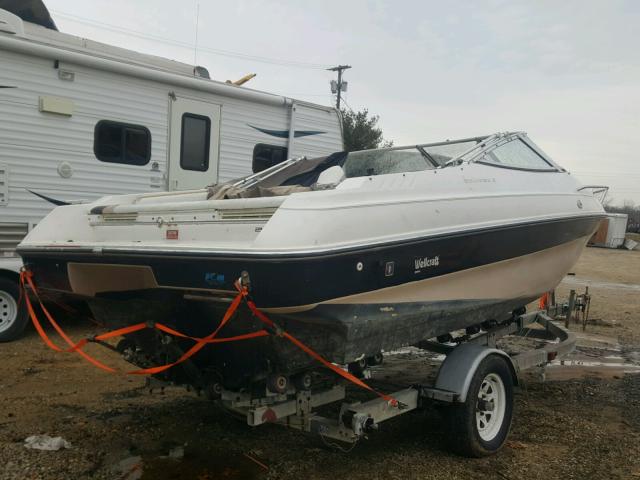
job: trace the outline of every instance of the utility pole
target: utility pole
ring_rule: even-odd
[[[337,98],[336,107],[339,111],[341,102],[341,92],[346,91],[348,83],[342,81],[342,75],[344,70],[352,68],[350,65],[341,65],[327,69],[327,70],[332,71],[338,71],[338,77],[337,81],[331,81],[331,89],[332,93],[337,94]]]

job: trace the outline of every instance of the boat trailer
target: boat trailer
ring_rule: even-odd
[[[475,415],[477,431],[468,432],[472,436],[477,433],[482,441],[483,420],[487,427],[498,407],[495,393],[499,384],[494,384],[493,393],[484,386],[493,373],[479,379],[482,384],[478,393],[468,394],[475,378],[486,374],[480,367],[486,359],[497,358],[508,366],[513,384],[517,386],[519,373],[532,367],[543,366],[557,358],[570,353],[575,347],[575,335],[555,324],[542,310],[515,317],[510,323],[495,326],[484,332],[474,335],[464,335],[460,344],[424,341],[414,345],[421,349],[446,355],[440,367],[434,385],[416,385],[388,394],[395,402],[380,397],[366,402],[342,403],[337,417],[327,418],[316,413],[317,408],[346,399],[346,390],[344,382],[317,391],[291,386],[283,393],[272,393],[267,388],[265,396],[258,398],[248,393],[235,392],[221,389],[219,400],[225,408],[245,417],[248,425],[255,426],[267,423],[275,423],[319,435],[324,439],[336,440],[348,444],[353,444],[377,428],[382,422],[425,406],[428,402],[462,407],[466,404]],[[509,412],[498,426],[504,430],[504,437],[497,442],[486,441],[479,444],[484,448],[467,448],[464,453],[474,456],[481,456],[492,453],[502,446],[510,428],[513,394],[500,400],[509,404],[499,407]],[[509,335],[547,341],[542,346],[512,355],[496,348],[496,340]]]
[[[383,357],[381,353],[350,364],[347,370],[326,360],[283,329],[279,333],[342,378],[342,382],[333,380],[319,389],[308,372],[295,375],[291,381],[282,375],[273,375],[262,388],[251,392],[226,390],[220,383],[212,385],[210,396],[218,401],[228,410],[243,415],[250,426],[275,423],[320,435],[323,440],[335,440],[352,445],[378,427],[382,422],[432,403],[449,406],[450,431],[455,439],[454,447],[465,455],[479,457],[494,453],[504,444],[509,432],[513,410],[513,387],[518,384],[518,373],[532,367],[545,365],[575,349],[575,336],[553,322],[546,312],[537,311],[526,314],[524,308],[500,321],[489,321],[465,328],[465,334],[454,338],[450,333],[433,340],[417,342],[416,348],[445,355],[433,385],[415,384],[391,394],[383,394],[365,383],[361,378],[370,378],[370,366],[381,364]],[[95,366],[111,373],[119,372],[82,351],[82,347],[91,341],[107,346],[104,340],[149,328],[147,323],[130,325],[74,343],[62,330],[42,303],[29,272],[22,271],[21,282],[28,310],[38,332],[50,348],[59,352],[78,353]],[[238,293],[215,331],[205,338],[190,337],[159,323],[154,323],[153,328],[196,341],[195,345],[174,362],[132,371],[125,374],[157,374],[185,361],[206,344],[269,335],[269,331],[263,330],[240,336],[221,339],[214,338],[229,320],[243,299],[251,311],[267,326],[277,330],[277,326],[247,298],[247,289],[238,285]],[[377,394],[380,398],[365,402],[343,403],[337,416],[330,418],[318,414],[316,409],[346,399],[345,380]],[[62,349],[52,342],[42,328],[33,309],[26,284],[30,286],[48,320],[71,348]],[[510,355],[497,347],[497,340],[510,335],[539,340],[538,347]]]

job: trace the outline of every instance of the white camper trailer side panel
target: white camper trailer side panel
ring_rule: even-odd
[[[281,146],[287,146],[286,139],[272,136],[260,130],[284,130],[288,129],[289,113],[289,107],[285,105],[277,106],[256,103],[241,99],[224,97],[211,94],[206,97],[222,105],[221,114],[221,131],[219,175],[218,182],[223,182],[252,173],[252,159],[255,146],[259,144],[269,144]]]
[[[201,187],[217,182],[223,182],[252,172],[252,159],[256,145],[269,145],[288,148],[291,140],[294,146],[287,156],[308,156],[325,155],[342,149],[342,135],[339,117],[334,109],[297,103],[293,113],[294,129],[299,135],[291,139],[292,104],[270,105],[250,100],[190,89],[75,64],[57,63],[53,60],[0,50],[0,84],[17,87],[0,90],[0,164],[6,166],[11,181],[6,208],[2,212],[3,220],[36,223],[54,206],[31,192],[65,202],[79,202],[91,200],[104,195],[142,192],[167,188],[169,112],[169,105],[173,98],[188,98],[221,106],[218,176],[202,175]],[[94,131],[97,123],[104,120],[142,126],[151,133],[151,157],[148,164],[140,166],[98,161],[94,153]],[[70,115],[41,111],[41,98],[57,99],[72,105]]]
[[[290,157],[305,155],[310,157],[327,155],[329,153],[343,150],[343,137],[341,127],[341,121],[338,111],[332,108],[325,108],[302,102],[296,102],[294,120],[294,131],[293,147],[289,153]]]
[[[224,182],[252,173],[252,161],[256,146],[265,145],[288,148],[288,158],[304,155],[309,157],[326,155],[343,149],[343,140],[341,128],[341,121],[335,109],[328,107],[300,105],[299,103],[279,106],[264,104],[242,99],[203,92],[187,91],[178,87],[175,92],[178,98],[186,96],[190,98],[221,105],[220,152],[218,175],[218,182]],[[298,137],[293,139],[293,150],[289,148],[292,107],[296,109],[294,113],[294,131],[312,131],[312,135]],[[202,186],[214,183],[210,181]]]
[[[50,211],[53,205],[31,192],[66,202],[75,202],[91,200],[103,195],[146,191],[166,188],[161,179],[166,169],[167,147],[167,95],[158,89],[150,88],[149,82],[131,80],[120,76],[76,66],[60,64],[58,69],[54,68],[54,61],[0,50],[0,84],[16,87],[0,90],[0,163],[8,167],[10,179],[7,207],[2,210],[3,221],[23,221],[36,222]],[[151,134],[151,161],[144,167],[99,161],[93,153],[94,129],[100,120],[109,120],[144,126]],[[63,99],[74,106],[71,115],[40,111],[42,98]],[[60,70],[73,73],[73,81],[61,80],[58,75]],[[151,172],[153,163],[157,163],[157,171]]]
[[[14,34],[0,33],[0,87],[0,103],[0,276],[17,283],[15,247],[22,237],[58,203],[91,201],[106,195],[136,193],[169,189],[168,171],[182,179],[185,187],[197,188],[243,176],[252,172],[255,152],[263,147],[279,152],[267,160],[282,161],[288,156],[323,155],[342,149],[342,135],[339,117],[333,109],[303,103],[294,112],[292,99],[209,80],[195,74],[193,66],[110,46],[25,23]],[[208,105],[216,105],[215,113],[209,116],[220,125],[211,129],[210,161],[215,164],[200,176],[190,171],[181,172],[180,150],[174,142],[183,141],[181,127],[175,124],[183,118],[171,119],[174,99],[188,99],[182,105],[192,104],[201,115]],[[114,122],[121,126],[122,138],[134,138],[132,142],[111,140],[101,144],[103,152],[107,147],[121,151],[126,144],[134,165],[101,161],[96,156],[94,145],[96,125]],[[303,137],[294,135],[298,129],[314,130],[312,135]]]

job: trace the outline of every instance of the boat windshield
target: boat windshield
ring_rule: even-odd
[[[462,154],[475,145],[477,140],[468,141],[421,145],[413,147],[407,147],[391,149],[356,151],[348,153],[343,165],[344,171],[347,178],[427,170],[445,166],[448,161]]]
[[[373,150],[349,153],[343,165],[344,173],[347,178],[378,175],[394,173],[411,172],[431,169],[436,167],[427,159],[427,157],[416,148],[401,150]]]
[[[422,171],[445,167],[450,160],[458,157],[471,149],[486,137],[475,138],[411,146],[349,152],[337,152],[326,157],[290,159],[256,174],[223,184],[215,185],[210,188],[209,198],[243,198],[257,196],[286,195],[296,192],[318,189],[335,188],[344,178],[348,178],[410,172]]]
[[[479,143],[479,140],[474,139],[470,141],[465,141],[445,143],[438,145],[426,145],[420,147],[427,155],[437,162],[440,167],[445,166],[447,162],[461,155]]]

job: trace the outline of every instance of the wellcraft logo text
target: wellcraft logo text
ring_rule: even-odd
[[[424,257],[415,259],[415,271],[420,270],[423,268],[438,266],[439,264],[439,256],[434,256],[436,257]]]

